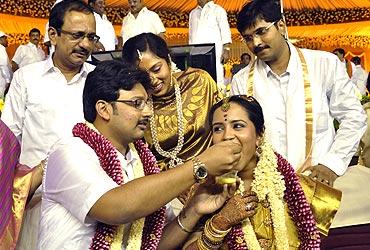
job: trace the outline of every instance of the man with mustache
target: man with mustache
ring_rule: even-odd
[[[15,53],[12,60],[12,67],[13,71],[15,71],[19,68],[29,64],[41,61],[45,59],[45,54],[43,50],[39,45],[40,37],[40,32],[41,31],[36,28],[34,28],[30,30],[29,35],[29,43],[28,43],[24,45],[20,45],[15,52]]]
[[[17,137],[21,144],[20,163],[32,167],[37,166],[42,160],[46,159],[52,145],[62,137],[70,135],[72,127],[79,121],[83,121],[82,92],[87,74],[95,67],[85,62],[100,39],[96,34],[95,20],[94,15],[90,7],[82,1],[64,0],[54,6],[50,13],[49,24],[49,37],[51,42],[55,47],[55,52],[46,60],[25,66],[15,72],[5,103],[2,119]],[[36,200],[41,198],[37,191],[30,204],[37,204],[32,208],[27,210],[19,245],[20,249],[35,249],[37,237],[38,219],[41,204]]]
[[[187,238],[190,232],[202,215],[217,210],[223,203],[229,194],[224,185],[224,190],[209,196],[207,191],[197,193],[182,212],[181,218],[174,219],[170,209],[166,210],[164,206],[193,184],[206,181],[207,173],[212,177],[231,170],[240,159],[241,145],[230,140],[222,142],[209,148],[195,158],[161,174],[155,158],[141,139],[149,123],[149,117],[153,114],[149,105],[149,95],[146,91],[151,91],[151,79],[147,72],[119,61],[103,61],[87,77],[83,93],[83,109],[86,122],[76,124],[73,129],[73,137],[65,138],[54,145],[49,157],[44,177],[42,207],[38,249],[175,249],[176,245]],[[170,222],[166,233],[162,233],[164,224]],[[160,248],[157,248],[161,238]]]
[[[253,95],[262,106],[266,121],[266,134],[277,152],[281,154],[299,171],[311,170],[310,176],[325,184],[332,186],[335,179],[344,174],[366,128],[366,117],[363,109],[355,94],[354,87],[337,57],[331,53],[297,48],[285,38],[286,26],[280,8],[279,1],[271,0],[254,0],[244,6],[239,13],[237,19],[237,27],[248,47],[257,58],[255,62],[238,72],[233,78],[231,89],[232,94],[242,94]],[[333,117],[340,122],[339,130],[335,132],[333,124]]]

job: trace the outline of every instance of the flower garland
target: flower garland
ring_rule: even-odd
[[[293,168],[290,165],[281,155],[274,153],[270,144],[263,138],[261,147],[262,151],[261,156],[254,171],[254,179],[252,182],[252,191],[256,192],[259,200],[263,200],[267,199],[270,205],[274,232],[274,236],[276,243],[275,245],[277,249],[289,249],[289,243],[287,237],[287,229],[285,223],[285,213],[283,199],[287,202],[289,210],[296,225],[297,225],[298,237],[301,243],[299,249],[320,249],[320,238],[312,212],[303,192]],[[232,228],[227,238],[227,243],[230,249],[250,249],[257,250],[261,249],[252,225],[248,218],[240,224]]]
[[[119,161],[116,150],[112,144],[91,125],[89,126],[82,123],[77,123],[72,130],[74,136],[79,137],[94,150],[98,157],[100,164],[109,177],[110,177],[119,185],[123,185],[123,175],[120,161]],[[156,249],[159,243],[164,225],[165,219],[165,207],[162,207],[157,211],[146,217],[143,228],[141,233],[136,232],[140,227],[131,227],[130,237],[132,234],[137,235],[141,235],[141,239],[135,236],[136,239],[131,249]],[[122,228],[120,227],[105,224],[99,222],[97,225],[95,234],[89,249],[110,249],[116,237],[122,241]],[[159,173],[159,169],[156,165],[156,161],[154,156],[147,147],[141,140],[137,140],[134,144],[138,154],[144,167],[144,174],[149,175]]]

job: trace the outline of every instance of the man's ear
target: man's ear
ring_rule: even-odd
[[[97,116],[100,116],[103,120],[107,121],[111,120],[110,119],[113,114],[113,109],[112,105],[107,102],[102,100],[98,100],[95,106],[96,112],[97,112]]]
[[[56,45],[56,39],[58,35],[57,30],[53,27],[49,27],[48,31],[49,39],[51,43],[51,45],[57,46]]]
[[[285,23],[283,19],[282,19],[277,22],[277,26],[278,30],[283,37],[287,36],[286,35],[286,28],[287,30]]]

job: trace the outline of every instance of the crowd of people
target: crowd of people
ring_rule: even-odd
[[[298,48],[286,39],[287,26],[282,15],[279,2],[272,0],[254,0],[244,5],[236,17],[236,25],[250,52],[241,55],[241,64],[234,68],[232,81],[227,87],[204,70],[190,67],[180,71],[172,61],[170,50],[164,38],[165,28],[158,14],[148,9],[142,0],[129,0],[129,10],[122,24],[122,41],[117,40],[105,13],[104,0],[58,0],[51,9],[47,31],[52,53],[44,59],[39,52],[40,30],[32,29],[29,34],[29,44],[21,46],[11,62],[7,56],[2,62],[8,71],[0,86],[4,86],[5,104],[0,118],[0,172],[1,202],[0,245],[1,249],[219,249],[331,249],[354,246],[369,247],[370,209],[368,186],[370,179],[369,105],[362,106],[356,94],[365,78],[358,58],[353,58],[353,65],[344,59],[345,51],[340,48],[330,52]],[[209,0],[198,0],[198,6],[189,14],[189,43],[217,43],[216,64],[227,61],[232,40],[226,12],[222,7]],[[92,53],[107,50],[122,46],[122,59],[101,62],[95,66],[87,62]],[[5,50],[8,35],[0,31],[0,49]],[[357,166],[349,167],[352,158],[357,151],[361,160]],[[337,131],[333,125],[334,118],[340,124]],[[361,232],[361,241],[357,240],[356,232]],[[355,234],[343,236],[348,229]]]

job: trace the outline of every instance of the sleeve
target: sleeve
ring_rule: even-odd
[[[248,64],[248,66],[242,69],[233,76],[231,84],[230,94],[233,95],[242,95],[246,94],[247,84],[247,78],[249,73],[249,69],[250,67]]]
[[[0,72],[3,77],[8,84],[11,80],[12,76],[12,72],[10,68],[7,52],[6,53],[5,47],[4,49],[0,49],[0,64],[1,72]]]
[[[14,75],[14,76],[10,85],[9,91],[6,97],[4,108],[1,118],[12,131],[18,139],[21,142],[22,132],[24,122],[26,107],[27,92],[24,81],[22,76],[22,70],[17,70]]]
[[[167,32],[166,31],[166,30],[158,14],[154,12],[153,13],[153,17],[152,19],[153,23],[152,23],[156,32],[157,35],[161,33]]]
[[[188,24],[189,28],[188,30],[189,34],[189,44],[193,44],[193,27],[194,29],[193,24],[193,11],[191,11],[189,15],[189,20]]]
[[[330,61],[329,63],[334,65],[331,71],[331,80],[326,87],[326,94],[329,101],[329,107],[330,113],[340,124],[331,147],[327,154],[322,157],[318,162],[326,166],[327,166],[338,175],[342,175],[344,174],[351,159],[357,149],[359,142],[367,127],[367,118],[360,102],[355,93],[355,87],[349,78],[344,68],[340,64],[336,58],[335,62]]]
[[[23,49],[23,45],[20,45],[16,50],[14,56],[13,55],[12,61],[14,61],[19,67],[19,65],[22,60],[24,56]]]
[[[44,182],[44,190],[45,197],[60,204],[82,223],[87,223],[87,217],[88,213],[98,199],[110,190],[118,186],[104,171],[101,167],[98,159],[94,151],[81,141],[72,141],[60,147],[50,154],[48,159]]]
[[[220,7],[217,12],[216,16],[220,32],[221,36],[222,44],[225,44],[232,43],[231,32],[230,27],[228,22],[227,13],[222,7]]]

